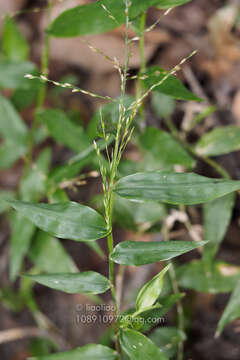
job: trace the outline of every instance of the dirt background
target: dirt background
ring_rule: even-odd
[[[148,65],[157,64],[169,69],[175,65],[193,50],[198,48],[198,54],[190,60],[179,75],[186,85],[198,95],[204,98],[206,103],[216,105],[218,111],[198,128],[199,135],[214,126],[233,124],[240,125],[240,25],[233,22],[239,1],[207,0],[194,0],[189,4],[175,9],[168,16],[163,18],[154,31],[146,35],[146,56]],[[214,295],[199,294],[189,291],[187,296],[186,309],[191,312],[192,324],[187,328],[189,337],[185,349],[185,359],[190,360],[236,360],[240,359],[240,322],[236,321],[227,327],[220,339],[213,338],[217,322],[228,300],[229,295]],[[91,51],[79,37],[71,39],[52,39],[51,45],[50,77],[56,80],[69,73],[76,75],[80,87],[105,95],[119,96],[119,79],[117,73],[105,59]],[[97,341],[102,334],[102,324],[78,324],[78,315],[85,312],[78,304],[88,304],[90,300],[81,295],[65,295],[36,285],[35,290],[36,300],[41,310],[58,328],[62,348],[81,345]],[[30,13],[26,11],[16,17],[20,27],[31,44],[31,60],[39,65],[40,61],[45,23],[45,12]],[[218,257],[234,264],[240,265],[240,245],[239,238],[240,232],[239,201],[236,201],[233,218]],[[107,265],[84,245],[80,246],[71,241],[63,243],[81,270],[92,269],[103,273],[107,273]],[[85,38],[104,52],[123,61],[124,40],[120,28],[109,33]],[[5,287],[9,285],[8,270],[9,237],[10,230],[6,219],[3,215],[0,219],[1,230],[0,235],[0,284]],[[99,102],[83,96],[66,93],[63,98],[65,108],[74,108],[80,112],[85,126],[89,122]],[[20,328],[24,326],[35,326],[31,314],[26,309],[17,314],[0,305],[0,331],[13,328]],[[127,281],[124,290],[124,297],[133,301],[132,289],[136,289],[159,269],[157,265],[136,269],[129,269],[126,277]],[[14,341],[0,346],[0,360],[23,360],[29,353],[30,339]],[[22,10],[31,10],[38,7],[44,9],[46,2],[39,0],[0,0],[0,14]],[[0,187],[6,189],[16,189],[22,172],[22,163],[18,162],[13,168],[0,173]],[[240,179],[239,152],[224,156],[217,159],[229,172],[233,178]],[[176,125],[183,121],[187,122],[201,105],[179,103],[174,118]],[[89,199],[99,187],[99,182],[92,179],[84,189],[80,189],[77,199],[83,201]],[[52,14],[53,18],[66,8],[87,2],[88,1],[67,0],[61,2],[57,1]],[[58,145],[51,143],[54,148],[53,164],[59,163],[68,156],[66,149]],[[133,54],[130,64],[130,71],[134,74],[138,69],[140,63],[137,44],[133,49]],[[160,12],[150,9],[147,20],[149,26],[158,19]],[[209,168],[200,162],[197,167],[206,176],[217,175]],[[129,238],[133,235],[116,228],[116,239]],[[32,108],[21,114],[29,125],[32,120]],[[155,123],[150,111],[147,107],[146,114],[149,124]],[[174,320],[174,314],[170,313],[165,322],[171,325]],[[196,223],[201,223],[200,213],[196,212]],[[181,257],[180,262],[189,261],[189,257]],[[47,98],[46,105],[51,105]],[[129,92],[133,91],[130,85]],[[109,300],[106,295],[105,302]]]

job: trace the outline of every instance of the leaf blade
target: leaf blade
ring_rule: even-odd
[[[22,275],[40,284],[48,287],[52,289],[58,290],[70,294],[76,294],[80,293],[89,294],[100,294],[106,292],[110,287],[108,279],[102,275],[96,272],[88,271],[89,272],[73,273],[60,273],[50,274],[28,275]]]
[[[126,265],[131,265],[138,266],[152,263],[160,261],[164,261],[180,255],[186,252],[190,251],[199,247],[205,245],[206,242],[198,242],[198,243],[190,241],[171,241],[163,242],[165,241],[155,242],[146,242],[126,241],[117,245],[114,249],[110,256],[113,261],[119,264]]]
[[[157,172],[152,172],[138,173],[121,178],[116,184],[114,190],[118,195],[132,200],[141,201],[159,201],[171,204],[180,204],[191,205],[198,204],[210,201],[240,189],[240,181],[207,178],[194,173],[177,173]]]
[[[10,205],[16,210],[20,212],[38,227],[54,236],[61,238],[70,239],[78,241],[92,241],[104,237],[109,233],[103,218],[94,210],[86,206],[73,202],[49,204],[41,203],[37,204],[19,201],[9,201]]]

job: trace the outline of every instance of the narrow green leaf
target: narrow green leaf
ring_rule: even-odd
[[[231,292],[235,287],[239,278],[240,274],[240,267],[232,265],[218,261],[213,262],[211,269],[205,268],[205,264],[201,261],[193,261],[193,262],[180,266],[177,270],[177,276],[179,284],[184,288],[193,289],[200,292],[205,292],[214,294],[219,293]]]
[[[178,100],[185,100],[202,101],[202,100],[189,91],[180,81],[176,76],[171,75],[153,90],[164,94],[172,97]],[[167,71],[158,66],[153,66],[143,73],[139,75],[143,80],[144,86],[149,89],[154,85],[162,81],[166,75]]]
[[[204,238],[209,241],[204,248],[203,253],[203,257],[210,265],[218,249],[218,248],[224,237],[231,219],[234,204],[235,196],[234,192],[229,194],[210,202],[204,205]]]
[[[60,272],[68,273],[77,272],[78,269],[70,255],[67,252],[59,240],[46,233],[42,231],[39,231],[33,241],[29,250],[28,255],[31,260],[37,267],[41,272],[52,273],[62,273]]]
[[[70,37],[97,34],[109,31],[125,23],[126,18],[125,11],[125,3],[121,0],[101,0],[90,4],[79,6],[68,10],[64,12],[58,17],[53,22],[48,30],[51,35],[57,37]],[[136,17],[150,7],[159,4],[159,0],[132,0],[129,9],[129,16],[131,19]],[[104,10],[103,6],[107,9],[108,10]],[[108,16],[110,12],[111,16]]]
[[[23,259],[27,252],[29,248],[32,237],[36,229],[34,225],[30,221],[23,217],[21,213],[14,213],[11,222],[11,226],[10,249],[10,277],[11,281],[15,280],[20,271]]]
[[[142,334],[134,330],[126,329],[125,330],[121,330],[120,335],[120,343],[122,348],[130,358],[132,360],[168,360],[162,352],[152,341]]]
[[[19,30],[17,26],[17,25],[12,17],[5,17],[3,26],[2,43],[2,49],[4,56],[5,59],[9,61],[13,61],[20,62],[25,61],[28,59],[29,55],[29,46],[26,40]]]
[[[28,358],[28,360],[94,360],[92,359],[99,360],[116,360],[117,358],[117,354],[111,349],[105,346],[94,344],[90,344],[85,346],[76,348],[75,349],[64,352],[48,355]]]
[[[38,116],[39,121],[46,125],[51,136],[58,142],[72,149],[77,152],[83,151],[91,145],[87,135],[84,132],[83,128],[72,123],[66,114],[60,109],[48,109],[39,113]]]
[[[110,256],[113,261],[119,264],[140,266],[141,265],[150,264],[156,262],[168,260],[192,250],[197,248],[206,244],[206,242],[198,242],[198,243],[190,241],[171,241],[163,242],[165,241],[155,242],[146,242],[126,241],[118,244],[114,249]]]
[[[160,9],[164,9],[173,7],[183,5],[192,1],[193,0],[159,0],[157,5],[155,6]]]
[[[160,347],[164,354],[168,359],[171,358],[176,355],[178,348],[179,341],[180,342],[185,341],[186,337],[185,333],[174,327],[160,327],[156,329],[151,333],[150,338],[158,347]]]
[[[217,329],[216,336],[220,335],[227,324],[235,320],[240,317],[240,282],[239,280],[234,290],[226,307],[222,315],[218,324]]]
[[[96,272],[88,271],[89,272],[75,273],[60,273],[50,274],[28,275],[23,275],[29,278],[38,283],[51,288],[57,290],[70,294],[84,293],[87,294],[100,294],[105,292],[109,289],[110,285],[108,279],[102,275]]]
[[[195,161],[176,140],[168,133],[164,131],[152,127],[148,127],[145,131],[139,138],[139,142],[140,146],[144,151],[148,151],[153,155],[155,159],[161,163],[169,165],[169,164],[174,165],[181,165],[191,168],[195,165]]]
[[[19,201],[9,201],[10,205],[16,210],[18,211],[32,222],[38,227],[54,236],[61,238],[79,241],[90,241],[105,237],[108,233],[104,219],[94,210],[86,206],[73,202],[54,204],[49,204],[41,203],[37,204]]]
[[[240,150],[240,127],[236,126],[226,126],[224,127],[218,127],[207,133],[203,135],[196,145],[195,151],[200,155],[209,156],[217,156],[226,154],[230,153],[234,151]]]
[[[169,264],[159,273],[151,280],[146,284],[144,286],[140,291],[137,297],[136,304],[136,310],[139,311],[143,310],[145,308],[152,306],[157,300],[160,294],[162,289],[164,276],[167,271],[169,270],[170,264]]]
[[[189,205],[198,204],[210,201],[240,189],[240,181],[217,179],[204,177],[194,173],[177,173],[157,172],[148,172],[135,174],[122,178],[116,183],[114,191],[120,196],[133,200],[140,201],[159,201],[171,204],[182,204]]]

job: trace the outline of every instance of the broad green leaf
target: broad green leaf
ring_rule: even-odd
[[[120,341],[121,347],[126,353],[130,358],[132,360],[167,360],[167,359],[161,350],[149,339],[145,336],[139,332],[134,330],[126,329],[125,330],[121,330],[120,335]]]
[[[6,62],[0,62],[0,88],[13,89],[21,88],[22,89],[27,90],[31,89],[32,91],[40,85],[34,80],[29,81],[29,80],[24,78],[25,75],[30,73],[35,75],[36,71],[36,67],[33,63],[29,62],[16,63],[16,62],[11,63],[4,61]]]
[[[168,359],[171,358],[176,355],[178,348],[179,341],[180,342],[185,341],[186,337],[185,333],[174,327],[160,327],[156,329],[150,334],[150,339],[159,347],[160,347],[164,354]]]
[[[12,199],[11,200],[15,199],[16,196],[14,191],[8,190],[1,190],[0,193],[0,214],[1,214],[9,210],[10,206],[8,202],[6,200]]]
[[[208,156],[215,156],[222,155],[230,153],[234,151],[240,150],[240,127],[236,126],[226,126],[224,127],[218,127],[207,133],[203,135],[196,145],[195,150],[199,155]]]
[[[240,317],[240,282],[239,280],[234,290],[226,307],[222,315],[218,324],[216,335],[216,337],[220,335],[227,324],[235,320]]]
[[[63,272],[66,273],[77,272],[78,270],[73,260],[62,245],[59,240],[40,230],[37,235],[34,239],[30,248],[28,255],[31,260],[37,267],[41,272],[52,273],[59,273]]]
[[[119,264],[126,265],[133,265],[138,266],[171,259],[192,250],[204,245],[206,242],[179,241],[171,241],[163,242],[165,241],[155,242],[143,242],[129,241],[125,241],[118,244],[114,249],[110,256],[113,261]]]
[[[49,132],[52,137],[58,142],[72,149],[77,152],[83,151],[90,146],[90,142],[82,127],[73,124],[66,114],[60,109],[47,109],[38,114],[39,123],[40,122],[46,125]]]
[[[71,294],[83,293],[88,294],[100,294],[105,292],[109,289],[110,285],[109,280],[101,274],[91,271],[86,272],[76,273],[63,273],[31,275],[23,275],[29,278],[38,283],[56,290],[59,290],[66,293]]]
[[[240,181],[227,180],[204,177],[194,173],[177,173],[159,172],[153,172],[137,173],[120,179],[116,184],[114,190],[118,195],[131,200],[140,201],[159,201],[171,204],[180,204],[191,205],[204,203],[221,197],[237,190],[240,188]]]
[[[159,273],[151,280],[146,284],[143,287],[140,291],[137,297],[136,304],[136,310],[139,311],[143,310],[144,308],[151,307],[157,300],[160,294],[162,289],[164,276],[167,271],[169,270],[170,264],[169,264]]]
[[[78,241],[90,241],[105,237],[108,233],[104,219],[94,210],[86,206],[73,202],[54,204],[49,204],[41,203],[37,204],[19,201],[9,201],[10,205],[16,210],[18,211],[32,222],[38,227],[54,236],[65,239],[70,239]]]
[[[21,200],[25,201],[29,201],[38,202],[41,197],[44,193],[46,189],[46,180],[50,164],[51,158],[51,151],[49,148],[45,148],[40,154],[30,170],[29,169],[23,178],[20,184],[19,192],[20,194]]]
[[[26,40],[19,30],[13,18],[7,17],[5,17],[4,21],[2,39],[2,49],[4,56],[5,59],[9,61],[16,62],[20,62],[25,61],[28,59],[29,55],[29,46]]]
[[[219,293],[231,292],[235,287],[240,275],[240,267],[239,267],[222,262],[218,261],[213,262],[211,269],[205,268],[203,261],[195,261],[179,267],[177,270],[177,276],[179,284],[184,288],[193,289],[200,292],[205,292],[214,294]]]
[[[29,248],[31,240],[36,229],[34,225],[27,219],[23,217],[21,213],[14,213],[11,222],[11,226],[10,249],[10,277],[11,281],[15,280],[20,271],[23,259],[27,252]]]
[[[171,75],[153,90],[164,94],[172,97],[178,100],[186,100],[201,101],[201,99],[196,96],[187,89],[180,81],[176,76]],[[158,66],[153,66],[143,73],[139,74],[140,78],[142,78],[144,86],[149,89],[154,85],[161,82],[165,77],[167,75],[167,71]]]
[[[232,214],[234,204],[235,196],[234,192],[229,194],[210,202],[204,204],[204,238],[209,241],[204,248],[203,253],[203,258],[210,264],[216,253],[218,249],[219,245],[222,241],[226,233]]]
[[[165,95],[159,92],[153,92],[151,98],[151,102],[153,109],[158,116],[161,117],[165,118],[166,117],[171,116],[175,109],[176,105],[176,101],[171,97],[167,95]]]
[[[90,344],[85,346],[76,348],[75,349],[64,352],[48,355],[28,358],[28,360],[94,360],[92,359],[99,360],[117,360],[117,355],[115,351],[105,346],[100,345],[96,344]]]
[[[161,163],[173,165],[181,165],[191,168],[195,165],[195,161],[176,140],[168,133],[162,130],[156,129],[158,128],[148,127],[145,131],[139,138],[139,143],[141,148],[145,151],[149,152],[153,155],[155,159]]]
[[[125,7],[125,3],[121,0],[102,0],[89,4],[75,7],[64,12],[55,19],[48,30],[49,34],[56,37],[70,37],[104,33],[117,27],[126,22]],[[160,0],[132,0],[129,9],[129,17],[132,19],[136,17],[150,7],[160,3]],[[103,6],[107,9],[108,10],[104,10]],[[111,16],[108,16],[110,12]]]
[[[193,0],[159,0],[157,5],[155,6],[160,9],[164,9],[173,7],[182,5],[188,3]]]

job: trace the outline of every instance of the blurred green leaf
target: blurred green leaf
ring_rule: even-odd
[[[120,331],[120,341],[121,347],[126,353],[130,358],[132,360],[167,360],[167,359],[161,350],[149,339],[141,333],[134,330],[126,329]]]
[[[174,327],[164,327],[160,328],[160,327],[156,329],[150,335],[150,339],[159,347],[160,347],[164,354],[168,359],[171,358],[176,355],[176,354],[178,350],[178,346],[179,342],[185,341],[186,337],[185,333]]]
[[[240,317],[240,282],[239,280],[234,290],[226,307],[222,315],[218,324],[217,329],[216,336],[220,335],[227,324],[235,320]]]
[[[154,304],[157,300],[160,294],[162,289],[164,276],[165,274],[169,269],[170,265],[167,265],[166,267],[151,280],[143,286],[143,287],[140,291],[137,297],[136,304],[136,311],[140,311],[144,309],[145,308],[153,306]]]
[[[30,248],[28,255],[31,260],[37,267],[41,272],[52,273],[59,273],[64,272],[66,273],[77,272],[78,270],[73,260],[62,245],[59,240],[46,233],[42,231],[39,231],[33,241]]]
[[[14,162],[25,154],[27,147],[28,130],[26,126],[9,100],[0,95],[0,135],[4,138],[4,143],[0,147],[0,168],[6,168],[11,166]]]
[[[14,191],[8,190],[1,190],[0,193],[0,214],[1,214],[9,210],[10,209],[10,205],[9,204],[6,200],[11,200],[15,199],[16,195]]]
[[[89,140],[87,134],[85,134],[83,128],[72,123],[66,114],[60,109],[48,109],[41,111],[38,115],[39,122],[46,125],[51,136],[58,142],[72,149],[77,152],[83,151],[91,145]]]
[[[176,105],[176,101],[170,96],[163,94],[159,92],[153,92],[151,98],[151,102],[153,109],[157,116],[164,118],[170,116],[171,116],[175,109]]]
[[[182,204],[189,205],[198,204],[210,201],[240,189],[240,181],[209,178],[193,173],[179,173],[157,172],[152,172],[138,173],[121,178],[116,184],[114,190],[119,196],[137,201],[158,201],[171,204]]]
[[[73,202],[49,204],[41,203],[37,204],[20,201],[9,201],[10,205],[38,227],[54,236],[65,239],[70,239],[78,241],[91,241],[105,237],[108,233],[104,219],[94,210],[86,206]]]
[[[23,77],[27,74],[32,73],[30,74],[35,74],[36,72],[36,67],[33,63],[29,62],[16,63],[16,62],[12,63],[6,62],[7,61],[3,62],[0,62],[0,88],[13,89],[21,88],[21,89],[25,90],[29,90],[29,89],[33,90],[38,88],[39,84],[34,80],[29,80]]]
[[[18,111],[20,111],[31,106],[34,102],[36,100],[38,91],[37,88],[32,88],[26,89],[18,88],[14,93],[11,99],[11,101]]]
[[[174,165],[181,165],[191,168],[195,165],[195,161],[176,140],[172,136],[172,135],[162,130],[156,129],[158,128],[148,127],[145,131],[139,138],[139,142],[140,146],[145,152],[149,152],[153,155],[155,159],[161,163],[169,165],[169,164]]]
[[[2,38],[2,49],[4,56],[5,59],[11,62],[20,62],[28,60],[29,54],[29,46],[25,38],[21,33],[18,28],[16,23],[12,17],[11,18],[7,16],[6,16],[4,20]]]
[[[179,284],[184,288],[193,289],[200,292],[205,292],[214,294],[219,293],[231,292],[235,287],[240,275],[240,267],[235,266],[220,261],[216,261],[212,263],[211,269],[206,269],[204,265],[203,261],[191,261],[193,262],[180,266],[177,270],[177,276]]]
[[[89,272],[73,273],[62,273],[31,275],[23,275],[26,277],[40,284],[51,288],[57,290],[70,294],[76,294],[80,293],[89,294],[100,294],[106,292],[110,288],[110,284],[108,279],[102,275],[96,272],[88,271]]]
[[[10,249],[10,269],[9,269],[11,281],[14,281],[19,273],[22,263],[24,257],[28,251],[32,238],[36,228],[28,219],[24,218],[21,213],[14,213],[11,220],[11,226]]]
[[[119,264],[126,265],[133,265],[138,266],[171,259],[192,250],[204,245],[207,242],[198,242],[198,243],[190,241],[172,241],[148,242],[124,241],[116,246],[110,256],[113,261]]]
[[[226,126],[224,127],[218,127],[203,135],[196,145],[195,150],[199,155],[208,156],[217,156],[227,154],[234,151],[240,150],[240,127],[236,126]]]
[[[234,203],[235,198],[235,194],[231,193],[213,201],[204,204],[204,239],[208,240],[208,242],[204,248],[203,253],[203,259],[207,261],[210,265],[218,249],[219,245],[222,241],[226,233],[229,224],[231,219]]]
[[[167,79],[163,81],[160,85],[154,88],[154,90],[164,94],[172,97],[178,100],[185,100],[202,101],[202,100],[189,91],[180,81],[176,76],[170,75]],[[158,66],[153,66],[143,73],[139,74],[140,78],[142,78],[144,86],[149,89],[154,85],[161,82],[164,79],[168,72],[160,67]]]
[[[46,190],[46,181],[49,168],[51,160],[51,152],[50,148],[45,148],[40,154],[35,162],[32,166],[25,174],[21,181],[19,191],[21,200],[25,201],[29,201],[36,202],[40,200],[41,196],[43,196]]]
[[[94,344],[91,344],[76,348],[75,349],[64,352],[48,355],[44,356],[40,356],[28,358],[28,360],[93,360],[91,359],[100,360],[116,360],[117,358],[116,352],[107,347],[100,345]]]

